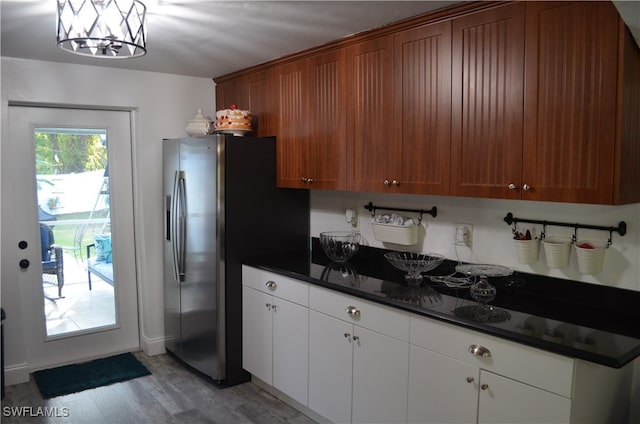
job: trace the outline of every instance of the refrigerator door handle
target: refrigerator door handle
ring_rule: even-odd
[[[177,211],[178,205],[178,171],[174,171],[174,179],[172,192],[171,207],[170,232],[170,236],[172,247],[173,271],[175,281],[179,279],[178,270],[178,248],[177,233],[178,215]]]
[[[186,236],[187,230],[186,226],[187,218],[187,210],[186,187],[185,176],[184,171],[179,171],[178,176],[178,187],[177,189],[178,197],[177,201],[178,205],[178,224],[177,228],[178,232],[177,243],[178,243],[177,256],[177,270],[179,282],[185,282],[186,266]]]

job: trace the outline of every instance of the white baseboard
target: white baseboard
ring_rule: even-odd
[[[30,371],[26,363],[21,364],[5,366],[4,371],[4,381],[6,386],[25,383],[29,381],[30,377]]]
[[[141,348],[147,355],[152,356],[166,353],[165,346],[165,338],[160,338],[150,339],[142,335],[141,340]]]

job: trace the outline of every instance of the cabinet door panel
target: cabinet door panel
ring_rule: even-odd
[[[453,20],[452,107],[452,183],[451,192],[455,195],[478,197],[520,198],[519,190],[508,190],[509,184],[520,186],[522,169],[524,37],[524,3],[515,3],[467,15]]]
[[[251,75],[247,77],[248,83],[249,101],[247,106],[253,115],[252,124],[255,135],[259,137],[274,136],[278,135],[277,127],[278,121],[278,98],[277,81],[273,70],[265,70]],[[238,104],[239,109],[244,105]]]
[[[353,423],[405,423],[407,416],[407,396],[409,361],[409,344],[405,342],[356,326],[354,332],[358,339],[354,341],[353,368],[353,412],[352,419]]]
[[[393,117],[395,144],[402,149],[402,175],[400,180],[402,192],[424,194],[449,194],[451,106],[451,25],[450,20],[401,32],[394,36],[394,55],[395,73],[394,92],[396,111]]]
[[[393,69],[392,56],[393,38],[389,36],[366,41],[347,48],[347,68],[349,77],[348,90],[348,155],[349,189],[364,191],[390,191],[383,183],[384,179],[392,180],[399,179],[401,156],[398,148],[392,143],[394,114],[392,97],[393,89],[392,79]]]
[[[536,423],[540,424],[547,423],[569,423],[571,416],[571,399],[542,390],[486,371],[481,371],[480,383],[481,387],[479,397],[478,424],[512,423]]]
[[[251,288],[244,286],[242,287],[243,299],[243,313],[242,330],[243,350],[242,357],[243,368],[260,379],[271,385],[272,383],[272,314],[270,308],[272,301],[272,296],[260,292]]]
[[[524,200],[539,200],[596,203],[612,203],[614,152],[616,133],[616,107],[618,35],[618,15],[613,5],[606,2],[527,2],[527,45],[526,80],[524,169],[523,182],[534,188],[521,194]]]
[[[309,408],[335,423],[351,423],[352,363],[352,345],[353,325],[329,316],[310,310],[309,323]]]
[[[309,312],[308,308],[274,297],[273,322],[273,386],[302,404],[308,405],[308,332]]]
[[[306,90],[306,61],[301,60],[279,67],[276,71],[278,76],[279,96],[277,149],[277,183],[278,187],[303,188],[309,188],[301,179],[308,177],[310,167],[308,153],[309,147],[307,94]]]
[[[450,423],[454,424],[475,423],[477,414],[479,382],[480,375],[479,368],[471,366],[447,357],[416,346],[411,345],[410,350],[408,416],[408,423]]]
[[[344,190],[346,186],[346,102],[346,58],[344,49],[339,49],[335,51],[315,56],[309,59],[309,115],[311,122],[311,140],[309,153],[312,171],[310,175],[314,180],[309,188],[322,189]]]

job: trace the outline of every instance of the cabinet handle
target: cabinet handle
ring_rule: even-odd
[[[273,281],[269,280],[271,281],[266,282],[266,287],[272,290],[275,290],[277,288],[277,284]]]
[[[487,390],[489,386],[487,385],[489,384],[483,384],[479,387],[483,390]]]
[[[314,182],[314,179],[312,178],[307,178],[307,183],[311,184],[312,183]]]
[[[277,310],[277,305],[272,305],[271,308],[274,312]]]
[[[524,184],[522,188],[523,188],[524,191],[528,191],[531,190],[532,187],[529,185],[528,184]]]
[[[466,380],[468,383],[472,383],[474,382],[474,378],[472,377],[467,377]]]
[[[511,190],[515,190],[517,188],[516,184],[512,183],[508,184],[508,189]]]
[[[393,180],[391,184],[394,186],[399,186],[400,184],[400,182],[396,180]]]
[[[271,308],[271,304],[270,303],[266,303],[265,305],[268,310]]]
[[[304,177],[302,177],[301,180],[303,183],[307,183],[308,182],[308,178]]]
[[[491,352],[486,347],[477,345],[473,344],[475,345],[470,345],[468,350],[471,354],[485,358],[491,357]]]
[[[391,182],[387,179],[386,178],[383,182],[384,185],[388,187],[389,185],[390,187]]]
[[[350,334],[348,333],[344,333],[344,337],[346,338],[350,338]]]
[[[355,341],[358,341],[359,340],[359,336],[354,336],[351,338]]]
[[[353,306],[349,306],[346,308],[346,312],[350,315],[355,317],[359,317],[360,315],[360,311],[357,307]]]

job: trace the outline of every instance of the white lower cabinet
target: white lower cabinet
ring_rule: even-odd
[[[495,374],[482,370],[480,374],[480,385],[478,415],[478,424],[513,423],[545,423],[554,424],[571,422],[571,399]]]
[[[315,413],[335,423],[421,423],[454,424],[581,423],[624,423],[629,412],[632,364],[619,370],[553,353],[448,323],[396,309],[258,269],[244,266],[243,271],[243,367],[256,377]]]
[[[302,404],[307,406],[308,398],[308,346],[309,312],[306,303],[308,299],[308,289],[306,284],[253,268],[243,267],[243,344],[243,368],[261,380]],[[263,288],[275,294],[269,294],[253,287]],[[299,302],[303,304],[285,299],[284,296]]]
[[[409,347],[407,339],[408,314],[382,307],[366,301],[326,290],[310,287],[310,315],[309,398],[309,408],[335,423],[406,423]],[[379,331],[391,333],[394,337]]]
[[[410,353],[409,380],[408,411],[408,422],[417,424],[428,423],[447,423],[456,424],[475,423],[477,415],[479,382],[480,373],[478,368],[447,357],[423,348],[411,344]]]
[[[351,422],[352,389],[353,325],[333,317],[311,310],[309,324],[309,408],[335,423],[346,423]]]
[[[410,355],[408,423],[445,423],[458,424],[471,423],[570,423],[571,400],[517,381],[503,377],[423,348],[412,345]]]

